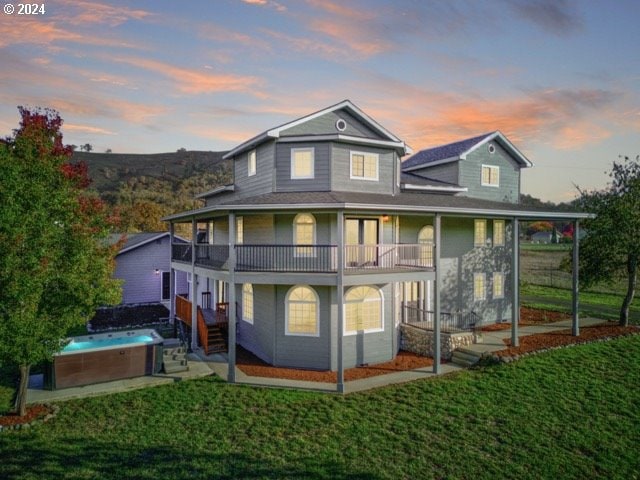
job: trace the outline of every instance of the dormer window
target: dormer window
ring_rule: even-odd
[[[295,148],[291,150],[291,179],[314,179],[314,148]]]
[[[486,186],[499,187],[499,167],[497,166],[482,165],[481,182],[481,186]]]
[[[256,173],[256,149],[252,150],[248,153],[248,176],[254,176]]]
[[[379,179],[378,170],[378,163],[379,158],[378,154],[363,152],[356,152],[352,151],[350,157],[351,157],[350,168],[350,178],[354,179],[376,181]]]

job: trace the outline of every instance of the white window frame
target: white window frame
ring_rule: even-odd
[[[493,272],[492,287],[493,299],[504,299],[504,274],[501,272]],[[500,291],[497,295],[496,288],[499,284],[500,288]]]
[[[486,246],[487,232],[487,223],[486,219],[474,219],[474,247],[482,247]],[[478,237],[479,235],[478,230],[478,226],[481,222],[483,225],[483,237],[481,242],[478,241]]]
[[[358,285],[350,288],[344,293],[343,314],[344,321],[343,326],[343,335],[346,336],[356,335],[359,333],[370,333],[383,332],[385,323],[384,316],[384,295],[382,290],[374,285]],[[381,327],[372,329],[362,330],[347,330],[347,307],[348,303],[347,299],[349,292],[360,287],[368,287],[376,291],[379,294]]]
[[[237,216],[236,219],[236,245],[240,245],[244,243],[244,225],[243,216]]]
[[[299,242],[297,237],[298,233],[297,227],[298,225],[298,219],[302,216],[306,216],[310,217],[313,221],[312,241],[311,244],[314,245],[316,244],[317,227],[316,229],[317,224],[316,219],[314,215],[310,213],[299,213],[294,217],[293,224],[293,232],[294,256],[297,257],[316,257],[316,248],[302,247],[298,248],[297,246]]]
[[[290,288],[285,297],[285,336],[320,337],[319,326],[320,304],[319,297],[315,289],[308,285],[295,285]],[[310,289],[313,293],[315,298],[316,312],[316,321],[315,323],[316,329],[315,333],[311,333],[289,332],[289,312],[290,296],[293,291],[298,288],[306,288]]]
[[[248,153],[247,160],[248,164],[247,165],[248,177],[256,175],[257,167],[257,152],[255,148]]]
[[[481,185],[491,187],[498,188],[500,185],[500,166],[481,164]],[[492,173],[489,174],[489,182],[484,182],[484,177],[483,173],[485,168],[489,169],[490,173],[493,169],[495,171],[495,175],[496,183],[491,183]]]
[[[493,220],[493,246],[504,246],[505,244],[505,237],[506,233],[505,229],[506,225],[504,220],[499,220],[495,219],[497,220]],[[497,238],[496,236],[497,228],[496,230],[496,225],[501,225],[501,238]]]
[[[292,148],[290,155],[290,169],[291,179],[313,179],[315,170],[315,147],[306,147],[304,148]],[[295,160],[295,156],[296,152],[311,152],[311,172],[310,176],[297,176],[294,174],[295,170],[294,166]]]
[[[473,280],[473,297],[474,301],[486,301],[486,277],[485,273],[474,273]],[[477,279],[481,279],[482,285],[482,295],[477,297],[476,285]]]
[[[418,235],[418,244],[427,245],[433,245],[434,243],[434,226],[432,225],[425,225],[419,230]],[[422,237],[423,233],[430,231],[431,233],[431,240],[429,241],[422,241],[421,237]]]
[[[377,153],[358,151],[350,151],[350,162],[349,166],[350,174],[350,179],[354,180],[375,181],[379,181],[379,154]],[[353,155],[361,155],[364,157],[370,156],[375,158],[376,166],[376,173],[375,177],[368,177],[364,176],[364,164],[363,167],[363,176],[355,176],[353,173]]]
[[[255,313],[254,306],[254,294],[253,285],[250,283],[244,283],[242,286],[242,319],[250,324],[254,324],[254,317]],[[250,291],[246,289],[249,287]],[[249,316],[248,311],[250,314]]]

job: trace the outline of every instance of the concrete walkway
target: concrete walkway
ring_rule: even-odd
[[[27,395],[27,403],[35,403],[54,402],[127,391],[208,376],[214,374],[226,380],[228,375],[227,354],[215,354],[207,356],[198,353],[189,355],[189,371],[169,375],[159,374],[98,384],[52,391],[43,389],[42,375],[32,375]],[[400,384],[416,380],[435,377],[431,367],[407,371],[396,372],[345,382],[345,393],[355,393],[390,385]],[[337,391],[336,384],[331,383],[248,376],[236,367],[236,384],[262,387],[295,389],[333,393]],[[511,337],[511,329],[492,332],[483,332],[483,342],[465,348],[480,353],[489,353],[505,349],[504,339]],[[519,337],[571,328],[571,320],[564,320],[556,323],[519,327]],[[441,364],[441,375],[464,370],[464,368],[451,363]],[[600,319],[584,318],[579,320],[582,327],[608,323]]]

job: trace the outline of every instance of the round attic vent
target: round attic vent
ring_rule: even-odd
[[[488,149],[489,153],[493,154],[495,151],[495,146],[493,144],[489,144],[488,147]]]
[[[343,131],[345,130],[347,126],[346,121],[340,118],[336,121],[335,126],[338,131]]]

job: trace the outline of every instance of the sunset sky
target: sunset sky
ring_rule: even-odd
[[[8,135],[18,125],[17,105],[54,107],[64,117],[65,142],[79,145],[90,142],[99,153],[109,148],[118,153],[151,153],[178,150],[226,150],[259,132],[348,98],[416,150],[500,129],[536,166],[523,174],[523,192],[548,200],[561,201],[574,199],[576,187],[601,188],[608,182],[605,173],[619,154],[640,155],[640,1],[636,0],[412,0],[317,0],[101,1],[46,0],[44,15],[0,15],[0,136]]]

